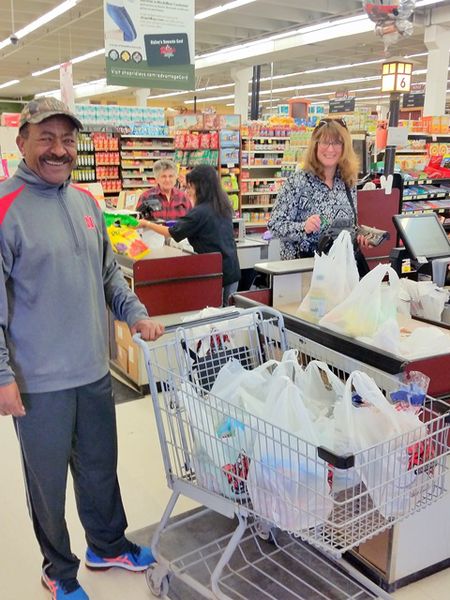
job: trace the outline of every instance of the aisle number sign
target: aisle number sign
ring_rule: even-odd
[[[382,87],[381,85],[382,92],[401,92],[399,93],[409,92],[411,87],[412,67],[413,67],[412,63],[400,61],[392,61],[383,64],[382,67]]]
[[[195,47],[194,30],[194,0],[124,0],[111,2],[104,0],[104,23],[107,84],[134,87],[152,87],[182,90],[189,90],[195,88],[194,57]]]

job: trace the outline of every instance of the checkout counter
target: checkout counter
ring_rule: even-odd
[[[222,256],[218,253],[194,254],[190,245],[178,244],[174,247],[166,244],[153,248],[145,259],[135,260],[119,255],[115,256],[131,289],[133,289],[150,314],[166,325],[173,324],[173,315],[199,311],[207,306],[220,308],[222,301]],[[147,377],[141,354],[132,340],[126,324],[115,321],[110,317],[110,367],[131,386],[143,390],[148,387]],[[234,219],[234,227],[239,261],[242,275],[249,280],[249,288],[255,276],[254,267],[255,263],[262,260],[273,260],[279,257],[279,240],[263,240],[260,235],[246,236],[243,219]]]
[[[117,254],[116,258],[130,287],[147,308],[150,314],[166,325],[171,324],[169,316],[183,312],[197,311],[207,306],[222,306],[222,257],[220,253],[194,254],[169,246],[153,249],[146,259],[134,260]],[[110,332],[110,363],[112,370],[133,387],[142,391],[148,388],[147,375],[141,352],[133,341],[128,326],[124,323],[114,320],[110,312],[109,326]]]

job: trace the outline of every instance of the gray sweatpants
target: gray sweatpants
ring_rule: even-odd
[[[76,577],[79,564],[78,558],[71,552],[70,541],[65,519],[65,506],[68,465],[73,477],[78,513],[86,534],[87,543],[98,555],[106,557],[116,556],[128,550],[128,543],[124,535],[127,524],[116,473],[117,461],[117,439],[115,409],[112,397],[110,374],[98,381],[81,387],[48,393],[21,394],[27,413],[25,417],[13,419],[21,448],[28,505],[34,528],[44,559],[43,564],[49,577],[59,579]]]

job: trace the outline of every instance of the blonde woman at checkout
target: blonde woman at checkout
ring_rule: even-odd
[[[166,238],[170,237],[178,242],[187,238],[196,253],[220,252],[223,260],[223,306],[227,306],[230,296],[237,291],[240,275],[240,270],[233,230],[233,210],[227,195],[222,189],[217,172],[211,165],[200,165],[193,168],[186,176],[186,192],[194,208],[187,214],[179,218],[173,226],[168,227],[143,219],[139,221],[139,226],[153,230]]]
[[[280,239],[280,252],[282,260],[311,257],[319,250],[319,241],[329,227],[336,229],[354,229],[357,224],[357,209],[356,186],[358,171],[358,159],[353,149],[351,137],[344,120],[324,118],[319,121],[313,132],[306,152],[303,169],[297,171],[289,177],[279,192],[267,226],[273,236]],[[355,238],[355,255],[360,276],[365,275],[369,269],[360,248],[368,246],[367,240],[362,235]]]

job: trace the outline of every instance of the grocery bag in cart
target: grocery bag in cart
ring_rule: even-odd
[[[332,509],[332,500],[327,480],[328,467],[326,462],[317,457],[318,438],[310,414],[306,408],[299,388],[288,376],[281,376],[272,381],[267,402],[268,411],[264,422],[259,422],[259,430],[250,456],[251,460],[247,482],[247,486],[254,510],[266,520],[287,531],[297,533],[321,524],[328,516]]]
[[[360,371],[353,371],[347,380],[342,403],[336,406],[334,416],[340,430],[348,434],[348,449],[355,454],[355,468],[365,486],[374,506],[384,518],[396,518],[411,511],[416,502],[420,501],[432,480],[429,475],[434,466],[428,462],[433,452],[423,456],[427,469],[416,469],[411,462],[411,454],[418,453],[418,441],[427,442],[427,428],[416,413],[411,411],[398,411],[385,397],[371,377]],[[353,403],[355,390],[360,399],[360,404]]]
[[[294,379],[301,371],[295,350],[288,351],[283,354],[281,362],[271,359],[250,370],[243,367],[249,363],[248,347],[241,347],[228,357],[228,362],[220,368],[215,379],[209,377],[204,381],[206,374],[210,375],[220,367],[219,363],[213,366],[216,355],[208,351],[201,361],[196,356],[191,365],[195,380],[201,379],[206,390],[214,380],[205,402],[198,402],[202,389],[192,384],[182,384],[182,402],[186,409],[195,444],[194,463],[196,474],[204,486],[213,491],[227,496],[246,495],[246,483],[249,461],[248,454],[253,445],[257,419],[267,417],[269,403],[275,398],[270,392],[271,387],[277,378],[288,375]],[[225,401],[235,407],[235,415],[231,416],[220,411],[221,401]],[[220,354],[220,361],[225,357]],[[193,353],[189,351],[191,358]]]

